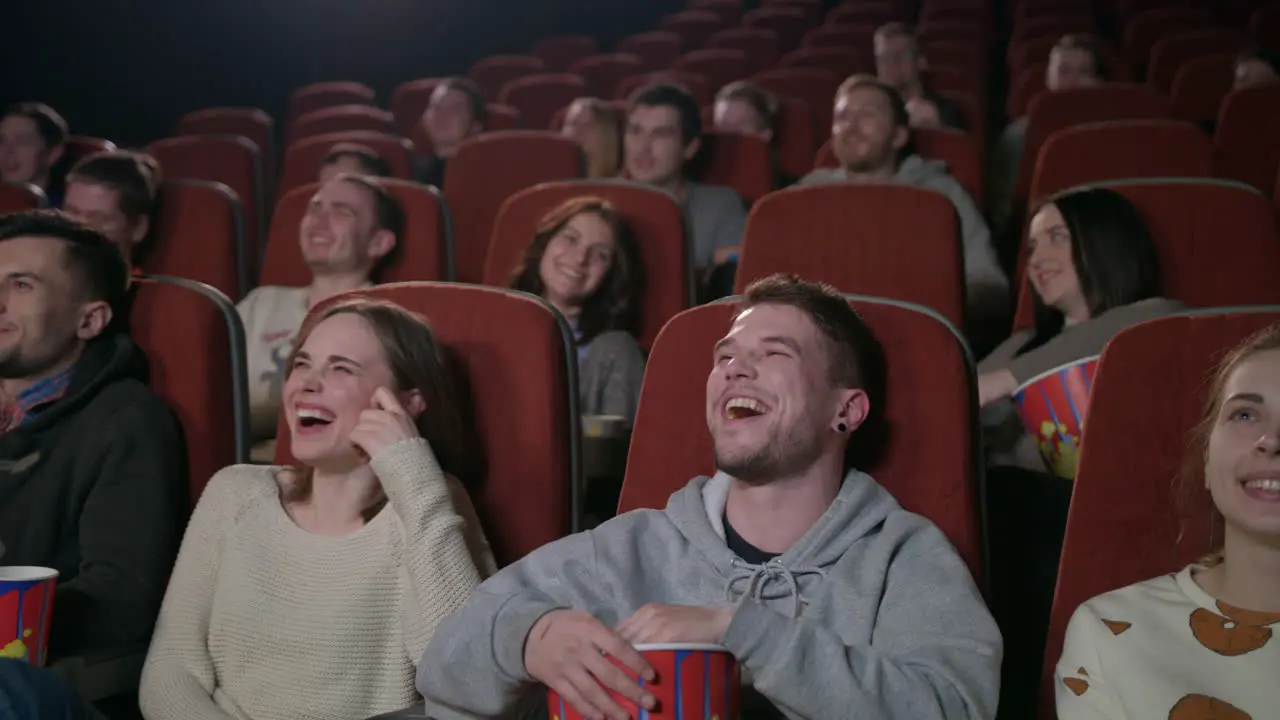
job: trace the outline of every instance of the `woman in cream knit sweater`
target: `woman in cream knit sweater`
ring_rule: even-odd
[[[393,304],[356,298],[330,308],[301,331],[282,396],[294,454],[302,467],[230,466],[210,481],[190,522],[162,609],[142,679],[139,701],[148,720],[353,720],[413,704],[415,667],[438,622],[459,607],[494,564],[466,492],[452,474],[466,458],[458,401],[434,337],[424,321]]]

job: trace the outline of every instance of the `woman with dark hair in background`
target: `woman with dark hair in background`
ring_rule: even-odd
[[[1277,670],[1280,666],[1280,640],[1272,636],[1280,624],[1280,441],[1280,326],[1272,326],[1245,341],[1224,358],[1213,380],[1203,416],[1193,435],[1185,476],[1186,490],[1206,489],[1225,524],[1223,548],[1203,560],[1161,576],[1100,595],[1080,605],[1070,621],[1056,675],[1057,716],[1063,720],[1102,718],[1275,718],[1280,702]]]
[[[982,360],[978,366],[983,438],[988,453],[987,512],[991,554],[991,607],[1007,641],[1001,708],[1009,708],[1010,717],[1033,717],[1035,697],[1071,492],[1077,438],[1064,441],[1057,431],[1044,443],[1025,428],[1012,398],[1022,386],[1052,371],[1096,357],[1111,338],[1125,327],[1179,310],[1180,304],[1162,297],[1158,256],[1140,212],[1120,194],[1109,189],[1086,188],[1055,195],[1033,212],[1028,235],[1027,276],[1033,291],[1035,314],[1034,327],[1018,331]]]
[[[438,623],[461,606],[475,586],[496,567],[463,484],[473,461],[456,386],[441,348],[425,320],[391,303],[355,297],[334,304],[306,323],[290,356],[283,394],[283,410],[297,467],[238,465],[221,470],[208,484],[191,519],[165,597],[141,681],[140,704],[148,720],[270,720],[305,717],[321,720],[348,720],[393,711],[415,702],[414,678],[418,662]]]
[[[1158,256],[1141,215],[1121,194],[1104,188],[1085,188],[1054,196],[1034,213],[1030,224],[1026,272],[1034,293],[1035,327],[1016,332],[979,363],[979,396],[983,407],[1011,396],[1020,384],[1044,371],[1098,354],[1112,336],[1129,325],[1179,310],[1182,304],[1161,297],[1161,282]]]
[[[540,296],[562,313],[573,329],[578,350],[580,402],[583,414],[620,416],[629,422],[634,418],[644,367],[644,357],[636,340],[644,278],[638,246],[631,228],[611,204],[599,198],[583,197],[567,201],[543,218],[512,281],[512,288]]]

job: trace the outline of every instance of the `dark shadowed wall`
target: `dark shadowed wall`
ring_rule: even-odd
[[[0,54],[0,101],[43,100],[65,114],[75,133],[107,137],[122,145],[141,144],[168,134],[182,112],[213,105],[260,106],[281,121],[290,91],[311,81],[348,79],[373,85],[384,108],[395,85],[409,79],[465,71],[476,59],[495,53],[526,52],[533,41],[551,34],[589,32],[608,40],[651,27],[662,14],[682,6],[680,0],[218,0],[4,0]]]

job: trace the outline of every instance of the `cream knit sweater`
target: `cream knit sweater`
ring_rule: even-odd
[[[464,489],[442,472],[425,439],[398,442],[372,458],[371,465],[389,497],[387,505],[359,531],[344,537],[317,536],[298,527],[281,507],[274,467],[240,465],[223,469],[210,481],[190,521],[162,608],[142,678],[139,700],[147,720],[357,720],[415,703],[414,670],[439,621],[460,607],[483,576],[494,572],[494,562]]]

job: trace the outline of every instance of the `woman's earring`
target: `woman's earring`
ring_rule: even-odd
[[[842,434],[847,432],[847,427],[845,423],[842,422],[837,424],[837,431]]]

